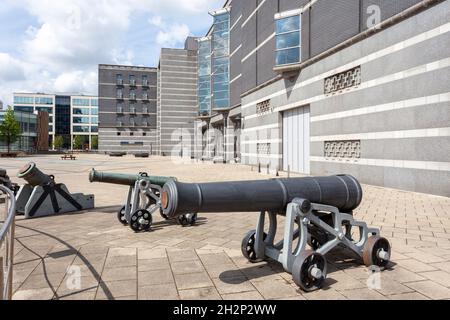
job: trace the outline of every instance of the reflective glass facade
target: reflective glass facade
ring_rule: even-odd
[[[300,15],[293,16],[279,19],[276,22],[276,66],[298,63],[301,61],[301,53],[300,49],[301,45],[301,34],[300,30],[301,28]]]
[[[229,108],[229,64],[230,66],[229,49],[230,15],[228,11],[226,13],[215,15],[212,34],[212,79],[213,89],[212,87],[213,95],[213,109],[224,109]]]
[[[21,112],[15,109],[14,113],[15,119],[19,122],[21,130],[21,135],[17,141],[10,147],[14,151],[21,151],[30,152],[34,150],[36,141],[37,121],[37,116],[29,112]],[[0,151],[7,151],[7,146],[4,141],[0,141]],[[0,113],[0,124],[4,119],[6,111],[2,110]]]
[[[14,96],[14,104],[34,104],[34,97],[18,96]]]
[[[29,114],[37,113],[39,111],[47,111],[49,114],[49,136],[50,146],[52,146],[52,142],[56,136],[61,136],[64,141],[63,148],[71,149],[71,141],[75,132],[78,135],[87,136],[90,142],[92,137],[98,135],[98,98],[93,96],[88,96],[54,95],[37,93],[31,94],[20,93],[14,95],[14,110],[18,112],[26,112]]]
[[[73,108],[73,114],[76,115],[90,115],[90,109],[88,108]]]
[[[206,116],[211,114],[211,40],[209,39],[199,40],[198,59],[198,97],[199,115]]]
[[[90,99],[81,99],[75,98],[77,99],[73,99],[73,105],[76,106],[90,106]]]
[[[14,109],[16,111],[32,113],[34,112],[34,107],[32,106],[15,106]]]
[[[73,128],[73,132],[78,133],[89,133],[90,131],[90,127],[88,126],[74,126]]]
[[[53,98],[47,97],[36,97],[35,100],[35,104],[46,105],[53,105],[54,101],[53,102]]]

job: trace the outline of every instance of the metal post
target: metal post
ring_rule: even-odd
[[[8,263],[8,299],[12,301],[13,290],[13,286],[12,288],[13,282],[13,276],[14,256],[14,251],[15,231],[15,216],[14,214],[10,231],[10,247]]]
[[[5,285],[4,284],[4,268],[3,257],[0,257],[0,300],[4,300]]]

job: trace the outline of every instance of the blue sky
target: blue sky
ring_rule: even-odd
[[[97,67],[99,63],[128,64],[150,66],[157,66],[161,47],[182,48],[187,35],[202,36],[206,33],[212,22],[212,18],[208,15],[208,11],[222,7],[225,0],[94,0],[0,0],[0,99],[7,104],[11,103],[12,92],[67,92],[97,94]]]

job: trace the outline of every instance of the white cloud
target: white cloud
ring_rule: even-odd
[[[164,21],[161,16],[154,16],[149,19],[149,23],[154,26],[161,30],[157,34],[156,40],[157,44],[163,47],[175,47],[185,42],[186,38],[190,35],[190,31],[189,27],[185,24],[176,23],[172,24],[169,24]]]
[[[0,53],[0,81],[3,82],[16,81],[25,80],[25,73],[23,65],[20,61],[15,59],[8,54]]]
[[[98,80],[97,72],[92,71],[92,72],[75,71],[73,72],[65,73],[60,75],[55,79],[54,86],[56,92],[77,92],[81,88],[87,89],[93,87],[97,86],[97,78]]]
[[[97,65],[101,63],[130,64],[137,64],[136,53],[142,54],[146,47],[153,54],[157,53],[153,46],[180,46],[193,30],[201,30],[207,28],[210,22],[207,11],[222,6],[225,0],[192,0],[188,1],[170,0],[58,0],[1,0],[4,4],[3,10],[11,10],[15,7],[28,12],[36,21],[23,31],[24,41],[14,52],[0,52],[0,99],[7,103],[11,103],[12,91],[46,91],[50,92],[69,91],[97,94]],[[152,17],[147,27],[156,29],[152,38],[133,40],[143,30],[130,30],[136,22],[130,20],[137,15]],[[139,62],[150,66],[156,59],[149,56],[146,61]],[[134,40],[139,43],[137,47],[129,47]]]

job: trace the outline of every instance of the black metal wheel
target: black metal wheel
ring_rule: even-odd
[[[183,227],[196,225],[195,224],[198,216],[196,212],[195,214],[188,214],[182,215],[177,217],[177,223],[183,226]]]
[[[120,223],[125,226],[129,225],[128,224],[128,223],[125,216],[126,212],[126,206],[124,206],[118,211],[117,216],[117,218]]]
[[[326,278],[327,272],[327,264],[326,260],[324,256],[316,252],[310,250],[306,250],[301,253],[294,261],[292,272],[294,282],[305,292],[311,292],[317,290],[321,288]]]
[[[152,223],[152,215],[146,210],[137,210],[131,217],[130,226],[133,231],[138,232],[146,231],[150,230]]]
[[[371,236],[365,245],[363,252],[363,256],[364,264],[368,267],[373,266],[377,266],[381,268],[385,268],[389,262],[391,254],[391,248],[390,244],[388,240],[382,237],[378,236]]]
[[[256,230],[252,230],[247,233],[242,242],[241,249],[241,250],[244,256],[249,262],[253,263],[257,263],[263,261],[263,259],[257,257],[256,248],[255,250],[256,238]],[[265,240],[268,234],[264,233],[263,238],[263,240]]]

